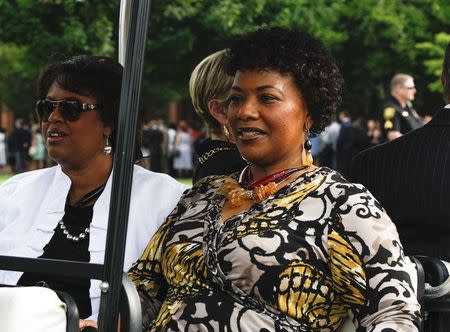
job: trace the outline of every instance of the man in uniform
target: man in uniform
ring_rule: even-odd
[[[413,79],[411,76],[404,74],[397,74],[392,78],[390,86],[391,96],[385,103],[383,112],[384,124],[384,129],[388,140],[393,140],[410,131],[423,126],[423,122],[422,120],[412,106],[412,102],[415,98],[416,90]]]

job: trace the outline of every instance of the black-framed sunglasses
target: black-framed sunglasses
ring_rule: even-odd
[[[56,108],[58,108],[62,117],[68,121],[77,121],[80,117],[82,112],[86,112],[99,110],[104,106],[100,104],[91,104],[81,103],[75,100],[61,101],[39,100],[36,103],[36,111],[38,118],[40,122],[47,122],[50,115]]]

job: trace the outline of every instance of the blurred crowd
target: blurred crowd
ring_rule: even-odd
[[[196,152],[196,146],[206,138],[204,130],[199,130],[184,120],[179,121],[178,124],[167,124],[161,119],[155,119],[144,123],[142,129],[142,148],[143,156],[142,165],[153,171],[166,173],[175,177],[189,178],[198,162],[198,156]],[[361,117],[352,117],[347,111],[341,111],[328,127],[321,134],[311,134],[312,151],[315,166],[326,166],[339,172],[345,177],[349,175],[351,162],[354,156],[366,149],[384,142],[388,140],[380,120]]]
[[[0,126],[0,172],[5,173],[22,173],[31,170],[40,169],[54,164],[50,161],[49,162],[39,124],[33,124],[30,126],[22,118],[15,119],[14,128],[10,133],[6,133],[5,129]]]
[[[162,119],[154,119],[143,122],[141,130],[141,146],[143,158],[140,163],[144,167],[152,171],[165,173],[178,178],[192,178],[193,171],[198,162],[196,147],[202,140],[206,139],[205,130],[199,129],[185,120],[181,120],[177,123],[167,123]],[[321,134],[311,134],[313,162],[318,166],[326,166],[339,172],[345,177],[349,175],[351,161],[355,155],[361,151],[386,141],[387,137],[379,120],[360,117],[353,117],[345,111],[341,111],[328,127]],[[2,127],[0,127],[0,173],[21,173],[27,171],[43,168],[54,164],[48,158],[39,124],[28,125],[23,119],[16,119],[15,127],[8,135]]]
[[[153,171],[166,173],[174,177],[181,177],[186,178],[191,177],[197,158],[194,147],[196,142],[204,138],[203,133],[195,128],[186,121],[182,120],[177,123],[166,124],[164,120],[160,119],[155,119],[143,123],[141,133],[141,146],[143,157],[141,165],[146,168]]]

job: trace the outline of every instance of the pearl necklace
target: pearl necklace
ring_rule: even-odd
[[[72,241],[75,242],[79,242],[80,240],[84,240],[87,236],[87,235],[90,231],[89,227],[85,228],[84,232],[78,234],[77,236],[70,234],[66,227],[66,226],[63,221],[63,219],[62,219],[58,222],[59,228],[66,237],[67,239]]]
[[[59,229],[66,238],[67,239],[75,243],[80,241],[86,239],[90,231],[89,227],[85,228],[85,230],[77,235],[74,235],[69,232],[63,220],[64,216],[58,223]],[[105,188],[105,184],[88,193],[79,199],[72,207],[78,208],[87,206],[91,202],[99,197]],[[69,194],[66,200],[66,205],[69,205]]]

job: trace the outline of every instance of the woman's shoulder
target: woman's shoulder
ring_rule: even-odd
[[[133,185],[139,187],[145,187],[152,190],[162,190],[169,189],[182,192],[186,190],[188,187],[170,176],[166,174],[162,173],[153,172],[142,167],[134,164],[133,179]]]
[[[2,185],[11,184],[27,184],[31,182],[42,180],[44,181],[55,176],[58,171],[58,166],[54,166],[52,167],[44,168],[37,170],[30,171],[14,175],[3,183]]]
[[[327,167],[320,167],[315,171],[319,174],[326,177],[326,185],[331,189],[340,191],[351,190],[355,190],[367,192],[371,195],[368,191],[362,184],[354,183],[348,180],[338,172],[334,170]]]
[[[322,183],[322,191],[326,192],[328,197],[333,203],[348,206],[361,204],[361,202],[369,203],[381,210],[383,209],[374,196],[361,184],[350,182],[338,172],[326,167],[320,167],[311,173],[311,178],[313,179],[320,178]]]
[[[351,182],[345,179],[342,175],[335,171],[325,167],[321,169],[326,176],[326,187],[327,195],[334,206],[334,208],[341,216],[348,215],[360,218],[373,218],[378,219],[386,215],[385,210],[372,194],[361,184]]]
[[[237,172],[227,175],[213,175],[207,176],[201,179],[193,185],[193,189],[197,189],[195,190],[201,189],[206,190],[204,189],[220,187],[227,181],[232,180],[237,180],[239,172]]]
[[[198,199],[203,196],[214,196],[216,192],[220,190],[223,186],[225,182],[236,177],[237,177],[237,172],[236,174],[226,175],[215,175],[207,176],[199,180],[190,188],[183,194],[184,198]]]
[[[58,166],[54,166],[52,167],[36,170],[22,173],[15,175],[4,182],[0,187],[0,188],[3,193],[7,192],[11,193],[15,191],[26,190],[30,192],[41,186],[49,187],[58,173],[63,173],[58,171]]]

